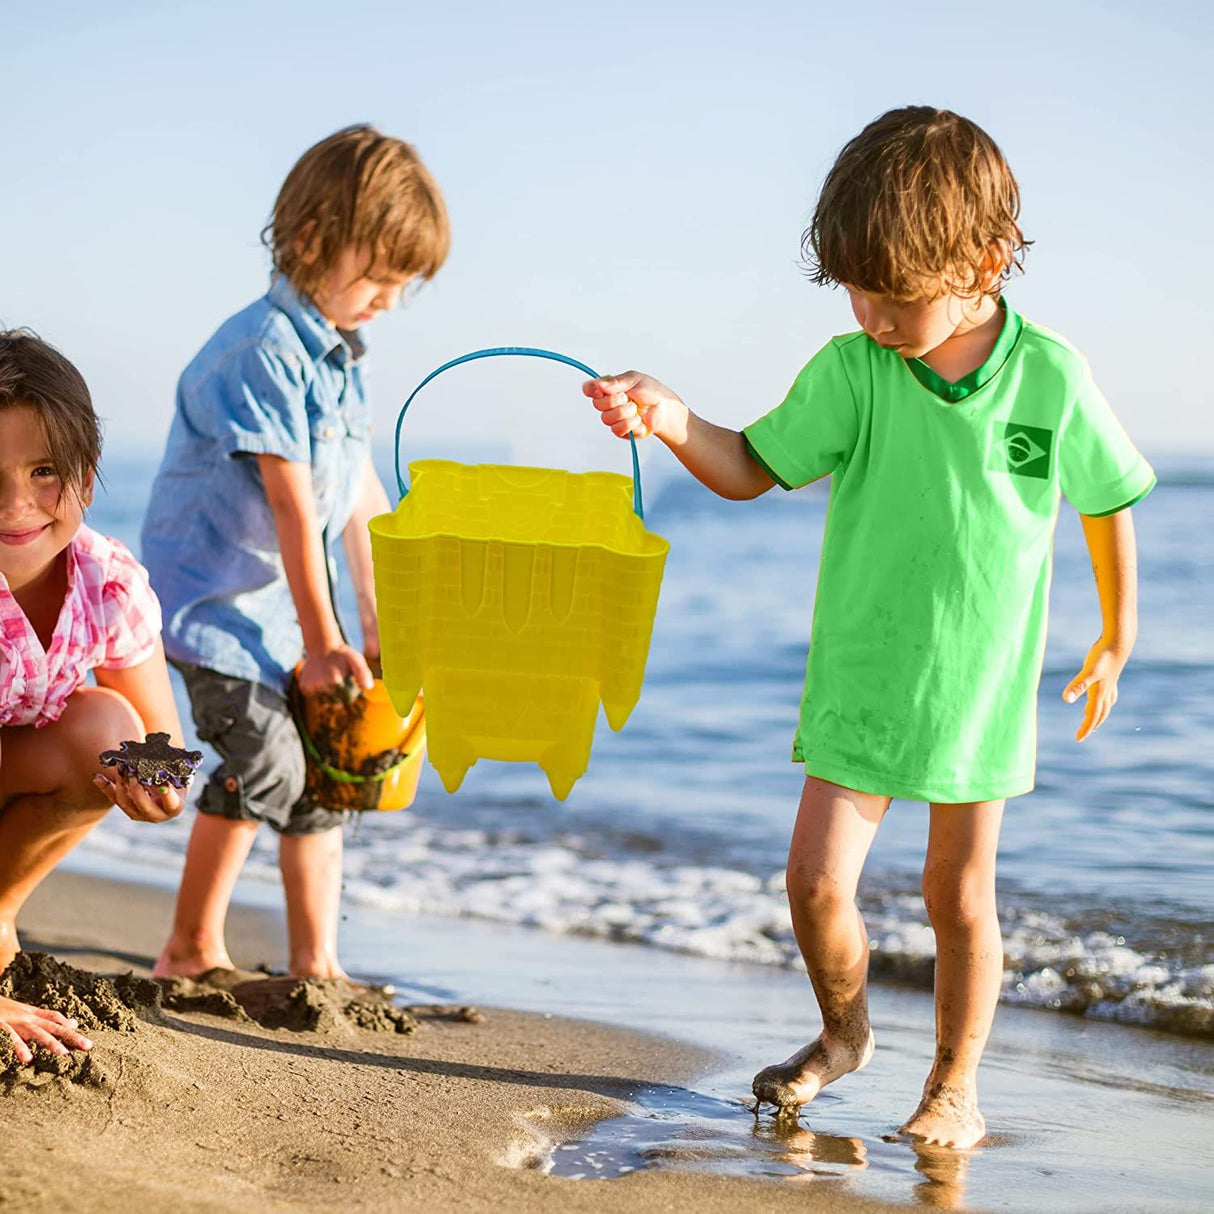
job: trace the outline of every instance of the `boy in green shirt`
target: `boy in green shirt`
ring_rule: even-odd
[[[1153,488],[1155,476],[1113,416],[1081,356],[1061,338],[1013,313],[1001,297],[1002,283],[1024,259],[1017,184],[996,144],[974,124],[947,111],[910,106],[881,116],[844,148],[825,181],[805,243],[815,282],[844,286],[861,331],[831,340],[802,370],[783,403],[740,433],[703,421],[663,384],[636,372],[591,381],[584,388],[615,435],[656,434],[697,478],[723,497],[740,500],[832,476],[805,687],[792,758],[805,764],[806,780],[790,849],[787,884],[794,929],[820,1006],[824,1030],[809,1046],[755,1076],[756,1099],[797,1110],[828,1083],[867,1064],[874,1048],[865,996],[869,944],[854,898],[862,865],[892,796],[932,804],[922,892],[936,937],[936,1056],[919,1106],[902,1130],[927,1142],[968,1148],[985,1135],[975,1079],[1001,985],[1003,953],[995,899],[995,860],[1004,802],[1033,788],[1036,744],[1035,704],[1044,648],[1053,531],[1062,494],[1080,513],[1095,572],[1104,630],[1064,697],[1088,696],[1079,741],[1096,729],[1111,710],[1136,631],[1135,552],[1130,507]]]

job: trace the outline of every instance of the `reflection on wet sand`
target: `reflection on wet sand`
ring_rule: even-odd
[[[971,1151],[912,1142],[911,1146],[916,1155],[915,1170],[926,1179],[915,1185],[913,1193],[919,1203],[933,1208],[950,1210],[960,1209],[965,1189],[964,1182],[968,1171]]]
[[[804,1174],[800,1179],[816,1176],[838,1177],[847,1174],[841,1169],[862,1169],[868,1166],[867,1149],[860,1139],[815,1132],[792,1118],[774,1118],[770,1120],[755,1119],[754,1137],[775,1159],[792,1164]]]
[[[743,1100],[725,1099],[674,1086],[654,1085],[640,1093],[640,1101],[629,1114],[597,1123],[583,1140],[556,1145],[547,1169],[554,1174],[577,1179],[608,1179],[650,1167],[697,1170],[827,1186],[841,1192],[865,1191],[900,1176],[901,1197],[933,1209],[958,1210],[964,1207],[970,1161],[983,1153],[977,1148],[962,1150],[924,1143],[900,1132],[879,1134],[867,1142],[857,1135],[817,1132],[796,1115],[741,1115],[752,1107]],[[1000,1137],[987,1137],[984,1147],[1007,1145]],[[875,1171],[862,1185],[859,1175]]]

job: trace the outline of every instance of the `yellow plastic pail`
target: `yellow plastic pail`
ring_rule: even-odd
[[[427,377],[406,402],[397,424],[397,478],[402,497],[396,511],[370,520],[384,681],[399,712],[425,691],[429,758],[449,792],[454,792],[478,758],[536,762],[546,773],[554,796],[562,801],[587,768],[600,702],[614,731],[622,728],[639,699],[668,544],[643,525],[635,442],[632,481],[625,475],[424,460],[410,464],[411,490],[399,475],[399,438],[405,410],[422,387],[442,371],[479,357],[526,354],[568,363],[595,378],[591,368],[552,352],[510,347],[476,352],[446,364]]]

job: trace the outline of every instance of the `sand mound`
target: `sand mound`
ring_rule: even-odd
[[[351,1038],[355,1031],[400,1035],[413,1033],[421,1020],[478,1024],[485,1018],[475,1007],[440,1005],[398,1007],[386,995],[367,991],[342,980],[304,980],[279,976],[263,977],[239,970],[214,970],[197,978],[143,979],[127,974],[107,978],[63,964],[46,953],[21,953],[0,977],[0,995],[57,1011],[76,1020],[85,1034],[104,1028],[133,1034],[139,1021],[169,1026],[163,1011],[203,1013],[245,1023],[255,1022],[266,1028],[315,1033],[320,1036]],[[95,1053],[74,1052],[67,1056],[54,1055],[36,1046],[32,1063],[21,1065],[7,1040],[0,1040],[0,1094],[60,1079],[103,1087],[110,1082]]]
[[[163,1005],[166,1009],[182,1012],[199,1012],[239,1020],[250,1020],[229,989],[223,989],[206,981],[207,975],[197,979],[179,977],[159,980]]]
[[[57,1011],[77,1021],[82,1032],[95,1033],[100,1027],[133,1034],[139,1021],[165,1025],[164,1009],[179,1012],[200,1012],[239,1021],[255,1021],[265,1028],[312,1032],[322,1036],[350,1036],[354,1030],[409,1035],[418,1027],[417,1017],[383,997],[363,993],[346,982],[254,977],[241,971],[208,973],[198,979],[180,978],[152,981],[128,974],[107,978],[59,962],[48,954],[22,952],[0,977],[0,995]],[[102,1087],[111,1081],[92,1053],[76,1052],[62,1057],[35,1046],[32,1063],[21,1064],[7,1039],[0,1039],[0,1091],[6,1094],[17,1087],[35,1087],[56,1079]],[[473,1009],[440,1009],[450,1018],[474,1021],[480,1015]]]
[[[323,1035],[346,1034],[352,1028],[366,1031],[409,1034],[417,1028],[417,1020],[410,1013],[379,997],[359,995],[349,983],[339,980],[303,980],[292,978],[264,978],[241,983],[232,988],[230,995],[244,1013],[268,1029],[286,1028],[296,1031],[308,1031]]]
[[[158,984],[126,974],[110,980],[60,962],[46,953],[20,953],[0,977],[0,996],[55,1010],[77,1021],[82,1032],[93,1033],[102,1027],[133,1034],[139,1021],[163,1023]],[[33,1062],[21,1064],[7,1039],[0,1039],[0,1091],[7,1092],[18,1086],[37,1086],[57,1078],[103,1087],[109,1080],[103,1070],[89,1054],[78,1052],[62,1057],[35,1046]]]
[[[351,1029],[381,1033],[410,1034],[417,1028],[417,1019],[410,1009],[399,1008],[382,995],[366,993],[342,980],[305,980],[280,976],[262,977],[239,971],[214,970],[195,978],[161,979],[164,1007],[176,1011],[197,1011],[238,1020],[255,1021],[266,1028],[316,1032],[321,1035],[345,1034]]]

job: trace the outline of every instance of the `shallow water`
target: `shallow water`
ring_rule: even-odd
[[[825,496],[821,488],[739,504],[722,502],[679,473],[649,480],[647,524],[672,542],[642,701],[621,735],[600,724],[590,770],[563,805],[553,802],[537,767],[481,763],[452,798],[428,769],[412,812],[375,816],[348,838],[346,900],[388,913],[470,916],[721,959],[799,968],[782,887],[783,860],[802,777],[788,757],[801,689]],[[1141,633],[1113,717],[1081,747],[1072,740],[1080,715],[1059,697],[1100,628],[1094,589],[1078,523],[1065,505],[1057,537],[1050,638],[1041,693],[1039,788],[1009,805],[1001,846],[999,888],[1006,952],[1005,1001],[1214,1038],[1214,622],[1214,461],[1159,462],[1163,483],[1135,512],[1141,556]],[[895,802],[872,851],[860,890],[877,976],[929,988],[934,944],[917,886],[927,832],[925,806]],[[112,818],[85,844],[96,852],[159,864],[182,855],[187,824],[132,833]],[[92,513],[92,524],[135,545],[148,479],[110,461],[109,486]],[[273,840],[263,831],[249,872],[275,880]]]
[[[1049,1015],[1037,1009],[1002,1008],[981,1071],[982,1102],[991,1132],[982,1147],[961,1153],[888,1139],[914,1108],[932,1057],[932,1002],[917,992],[877,986],[871,995],[878,1050],[868,1068],[828,1089],[792,1126],[749,1111],[751,1078],[758,1067],[786,1056],[818,1030],[808,981],[802,974],[569,938],[545,938],[513,928],[424,918],[409,921],[405,939],[395,916],[358,909],[348,919],[348,953],[369,969],[388,955],[408,959],[392,976],[402,989],[445,1001],[470,1000],[600,1020],[677,1037],[718,1051],[719,1064],[689,1087],[644,1082],[627,1117],[602,1122],[582,1139],[553,1145],[550,1168],[556,1174],[608,1179],[645,1167],[705,1170],[797,1183],[830,1184],[861,1195],[949,1208],[1015,1211],[1208,1208],[1214,1197],[1214,1050],[1202,1043],[1144,1030]]]

